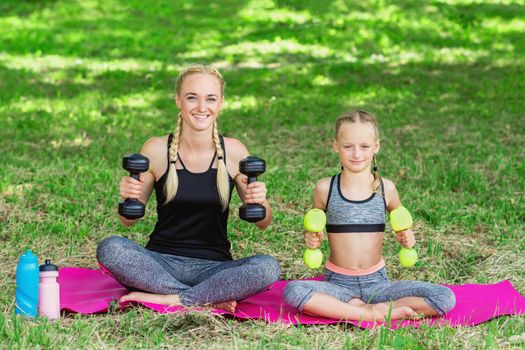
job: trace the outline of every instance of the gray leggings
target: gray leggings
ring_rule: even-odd
[[[349,276],[326,270],[324,281],[293,281],[287,284],[284,293],[285,302],[295,307],[302,311],[303,307],[310,299],[314,293],[322,293],[333,297],[343,302],[347,302],[354,298],[358,298],[367,303],[373,304],[383,302],[392,301],[406,297],[420,297],[424,298],[425,302],[441,315],[445,314],[455,306],[456,301],[454,293],[447,287],[433,284],[427,282],[404,280],[406,281],[390,281],[387,276],[385,267],[376,272],[363,276]]]
[[[151,251],[128,239],[117,236],[111,236],[100,242],[97,248],[97,258],[100,264],[110,272],[121,283],[131,290],[139,290],[159,294],[177,294],[180,298],[182,304],[187,306],[236,300],[240,300],[257,293],[278,280],[280,273],[280,267],[275,258],[267,255],[260,255],[236,260],[224,261],[216,261],[185,257]]]

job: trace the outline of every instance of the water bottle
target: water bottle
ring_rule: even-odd
[[[60,316],[60,294],[59,285],[57,281],[59,274],[57,266],[51,263],[50,259],[46,259],[44,264],[40,266],[39,300],[38,307],[40,316],[45,316],[51,320],[58,319]]]
[[[21,315],[33,318],[37,316],[38,295],[39,275],[39,269],[37,257],[29,248],[20,258],[17,266],[16,275],[16,299],[15,312],[17,315]]]

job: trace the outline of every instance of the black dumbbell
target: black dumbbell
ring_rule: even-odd
[[[140,173],[146,172],[149,168],[149,159],[141,154],[128,154],[123,157],[122,165],[124,169],[130,172],[130,176],[139,181]],[[128,219],[137,219],[142,217],[145,213],[145,205],[137,199],[129,198],[119,202],[118,213],[122,216]]]
[[[261,159],[256,157],[248,156],[240,161],[239,166],[239,171],[243,174],[248,176],[248,184],[257,181],[257,177],[266,171],[266,166],[265,161]],[[251,222],[256,222],[261,220],[265,218],[266,214],[266,210],[264,206],[259,204],[249,204],[249,203],[241,206],[239,210],[239,214],[240,218],[246,221]]]

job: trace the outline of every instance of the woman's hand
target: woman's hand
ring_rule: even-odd
[[[253,204],[258,204],[262,205],[265,203],[267,190],[264,182],[256,181],[249,184],[247,182],[247,178],[243,178],[242,181],[243,183],[247,184],[246,190],[244,196],[244,203]]]
[[[136,180],[133,177],[127,176],[122,177],[119,184],[119,188],[120,196],[125,199],[131,198],[136,199],[140,199],[144,194],[144,174],[140,174],[140,180]]]
[[[412,248],[415,244],[416,242],[414,232],[410,229],[405,229],[407,230],[398,231],[396,234],[396,239],[403,247],[408,248]]]
[[[324,240],[324,233],[322,232],[306,232],[305,235],[305,243],[307,247],[307,248],[314,249],[318,248],[323,240]]]

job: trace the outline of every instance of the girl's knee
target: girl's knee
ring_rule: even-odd
[[[456,299],[455,295],[451,289],[447,287],[443,286],[434,286],[428,296],[429,301],[433,304],[433,308],[441,315],[445,314],[452,310],[456,304]]]
[[[441,297],[442,301],[441,306],[443,313],[446,313],[452,310],[456,304],[456,298],[454,293],[450,288],[442,286]]]
[[[287,284],[284,289],[283,294],[284,299],[286,303],[293,306],[295,300],[297,299],[298,295],[302,294],[302,290],[304,289],[301,285],[300,281],[292,281]]]
[[[310,289],[305,281],[293,281],[288,283],[285,287],[283,294],[284,299],[285,303],[289,305],[299,309],[301,305],[304,301],[307,296],[311,293],[311,287]]]

